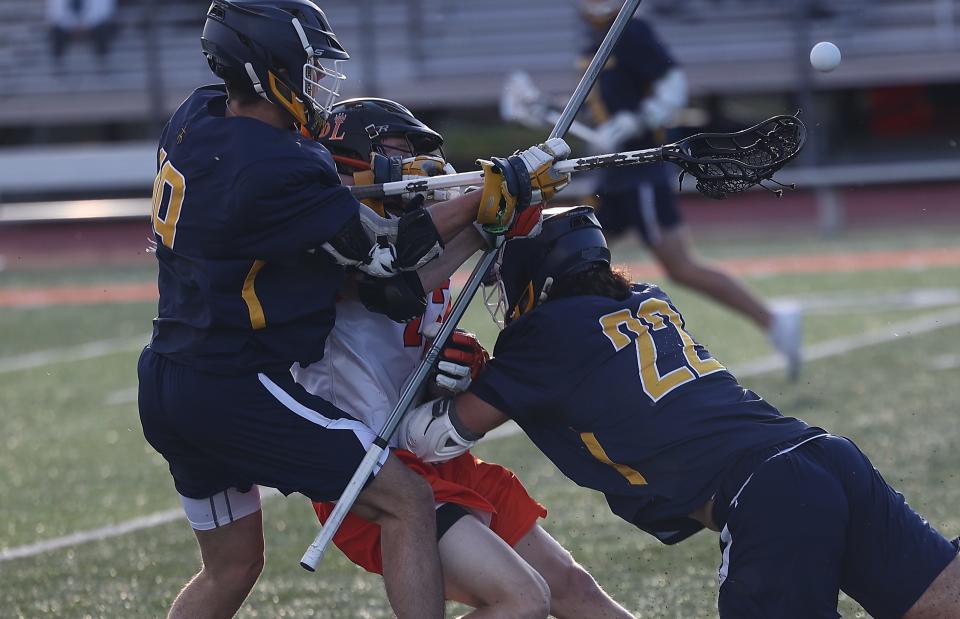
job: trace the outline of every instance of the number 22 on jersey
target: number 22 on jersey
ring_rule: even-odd
[[[640,381],[645,392],[655,403],[674,389],[699,377],[726,369],[714,358],[702,359],[698,355],[695,342],[683,327],[683,321],[678,312],[662,299],[651,298],[642,302],[636,312],[625,309],[602,316],[599,321],[604,334],[618,352],[633,343],[635,344]],[[686,363],[661,375],[657,366],[658,352],[658,342],[661,347],[668,346],[673,350],[679,343]],[[636,337],[632,338],[622,331],[621,327]]]
[[[167,152],[161,148],[158,155],[160,169],[153,185],[152,204],[152,220],[154,233],[165,246],[172,249],[175,241],[176,229],[185,195],[185,178],[167,159]]]
[[[635,312],[625,309],[602,316],[599,320],[603,333],[618,352],[626,348],[633,342],[635,346],[639,377],[644,392],[656,402],[675,389],[700,377],[726,369],[714,358],[702,359],[698,355],[695,342],[683,327],[683,321],[678,312],[662,299],[651,298],[642,302]],[[645,485],[649,482],[642,474],[629,466],[611,460],[593,432],[582,432],[580,436],[591,455],[598,460],[614,468],[631,485]],[[682,349],[683,363],[678,367],[661,375],[657,366],[658,346],[675,351],[678,346]],[[620,330],[622,326],[627,333]]]

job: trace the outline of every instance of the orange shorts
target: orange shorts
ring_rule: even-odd
[[[449,502],[490,514],[490,529],[512,547],[535,525],[538,518],[546,518],[547,510],[531,497],[512,471],[499,465],[485,462],[467,453],[445,462],[433,464],[423,462],[411,453],[400,449],[391,449],[393,453],[405,464],[430,483],[437,502]],[[379,526],[349,513],[332,541],[352,561],[368,571],[382,574]],[[325,522],[333,507],[332,502],[313,503],[320,522]]]

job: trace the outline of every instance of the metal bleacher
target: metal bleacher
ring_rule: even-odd
[[[802,51],[809,40],[833,40],[844,50],[844,70],[814,77],[818,86],[828,88],[882,84],[943,82],[960,79],[960,0],[823,0],[831,9],[811,20],[799,20],[793,3],[768,0],[647,0],[659,31],[687,68],[694,92],[718,94],[793,90],[803,70]],[[472,107],[495,104],[504,74],[517,69],[527,69],[545,92],[568,92],[579,76],[575,66],[583,35],[574,0],[490,0],[480,3],[457,0],[329,0],[321,3],[353,59],[347,66],[350,79],[345,95],[374,94],[396,98],[416,107]],[[205,2],[145,2],[120,4],[114,47],[102,67],[84,44],[74,44],[59,67],[50,59],[43,3],[35,0],[0,0],[0,125],[146,120],[167,115],[193,87],[213,80],[198,47]]]

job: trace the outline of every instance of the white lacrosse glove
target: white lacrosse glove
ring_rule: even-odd
[[[594,129],[594,136],[589,145],[593,153],[602,154],[617,152],[623,144],[631,138],[641,133],[645,128],[642,119],[635,113],[627,111],[621,111]]]
[[[570,180],[570,174],[559,174],[553,166],[556,161],[567,159],[570,155],[571,150],[568,144],[561,138],[552,138],[543,143],[518,152],[516,156],[523,161],[530,176],[532,192],[530,204],[538,204],[548,200],[568,185]]]
[[[397,431],[399,446],[410,451],[425,462],[431,463],[445,461],[465,453],[481,436],[464,437],[454,426],[449,414],[453,405],[452,398],[444,398],[425,403],[409,411],[402,419]]]

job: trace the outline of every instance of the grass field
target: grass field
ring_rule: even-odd
[[[138,344],[144,341],[155,307],[149,303],[0,309],[0,613],[2,617],[159,617],[199,562],[193,536],[181,519],[118,536],[15,559],[3,559],[4,551],[177,508],[178,504],[164,462],[143,440],[132,395]],[[788,383],[779,372],[753,373],[742,381],[788,413],[853,438],[914,506],[951,537],[960,533],[960,460],[957,403],[960,399],[960,330],[955,318],[958,306],[949,293],[960,294],[960,267],[767,275],[748,282],[766,296],[834,300],[835,306],[809,313],[806,323],[806,343],[823,343],[868,332],[898,333],[891,341],[831,355],[807,365],[799,383]],[[551,512],[544,526],[573,552],[615,598],[642,617],[694,618],[715,616],[717,545],[715,534],[703,533],[677,547],[665,547],[609,514],[602,497],[567,482],[521,435],[485,442],[475,450],[481,457],[511,466]],[[241,617],[390,617],[381,583],[332,551],[316,574],[305,573],[296,563],[317,527],[305,498],[266,499],[267,568]],[[720,257],[827,254],[833,252],[957,246],[957,230],[861,233],[838,241],[773,240],[751,243],[714,241],[706,245],[708,254]],[[762,335],[741,319],[681,289],[665,284],[687,319],[689,329],[733,371],[769,354]],[[153,271],[139,267],[83,271],[0,273],[0,288],[149,280]],[[466,324],[491,344],[496,334],[481,308],[473,307]],[[76,361],[57,361],[78,346],[105,340],[114,343],[100,354]],[[910,323],[932,320],[953,323],[921,334],[911,333]],[[840,605],[845,616],[865,616],[856,604],[846,599]],[[930,304],[910,302],[914,290],[926,290]],[[635,259],[634,252],[621,251],[618,258]]]

